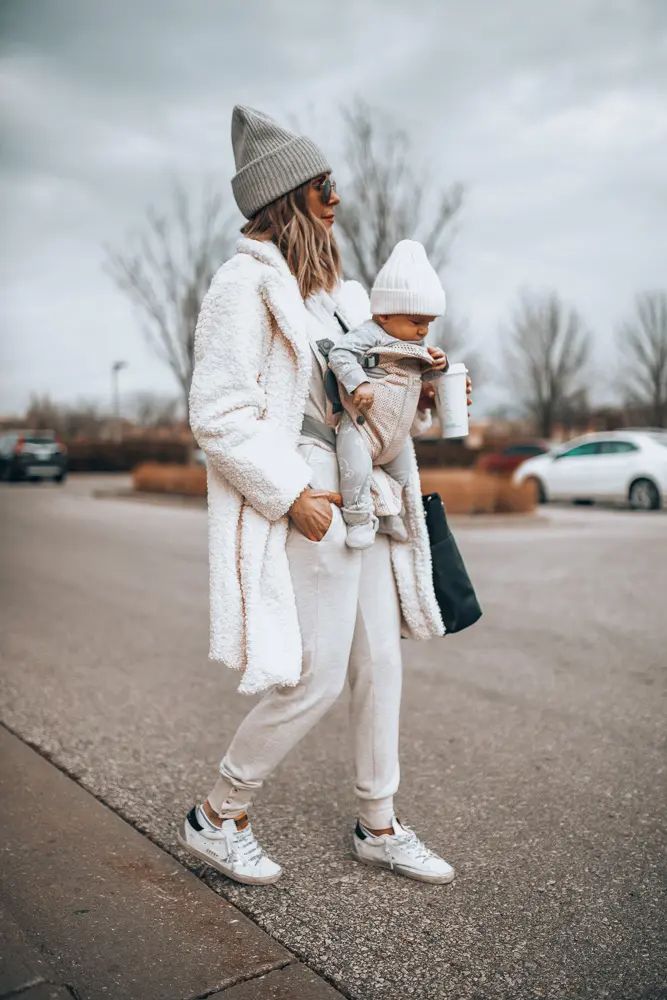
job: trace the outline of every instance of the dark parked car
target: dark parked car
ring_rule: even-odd
[[[475,467],[482,472],[510,474],[525,460],[547,452],[548,448],[544,443],[537,441],[529,441],[510,444],[499,450],[481,455]]]
[[[0,436],[0,479],[7,481],[26,479],[50,479],[57,482],[63,482],[67,473],[67,449],[58,439],[53,431],[18,431],[3,432]]]

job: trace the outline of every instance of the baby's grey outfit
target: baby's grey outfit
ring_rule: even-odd
[[[344,519],[348,525],[364,523],[372,518],[371,479],[373,465],[380,465],[403,488],[410,477],[411,445],[409,441],[410,429],[415,416],[425,371],[432,368],[433,360],[422,343],[404,341],[389,335],[371,319],[356,330],[348,332],[329,350],[329,365],[344,390],[342,402],[345,409],[338,428],[336,448],[339,466]],[[351,402],[351,393],[363,382],[370,382],[374,389],[373,405],[363,415],[363,423],[357,423],[358,412]]]

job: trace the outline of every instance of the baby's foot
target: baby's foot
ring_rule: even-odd
[[[380,518],[379,532],[386,534],[395,540],[403,542],[407,541],[409,536],[403,520],[399,515],[387,515]]]
[[[347,546],[353,549],[365,549],[371,547],[374,541],[378,525],[377,518],[372,518],[367,521],[357,524],[348,525],[346,541]]]

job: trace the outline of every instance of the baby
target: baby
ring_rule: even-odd
[[[397,244],[376,278],[370,297],[372,319],[346,334],[329,352],[329,365],[342,388],[344,412],[339,424],[336,445],[343,501],[342,513],[347,526],[347,545],[355,550],[371,547],[378,530],[400,541],[407,541],[408,534],[401,516],[375,517],[371,494],[372,467],[379,464],[403,488],[408,481],[413,465],[409,437],[424,379],[433,376],[433,360],[423,343],[432,320],[445,312],[445,292],[420,243],[405,239]]]

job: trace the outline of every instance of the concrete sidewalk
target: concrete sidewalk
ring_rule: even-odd
[[[223,996],[228,1000],[333,1000],[342,996],[231,905],[22,741],[0,726],[0,793],[3,805],[4,848],[0,853],[0,997],[20,996],[24,1000],[186,1000]]]

